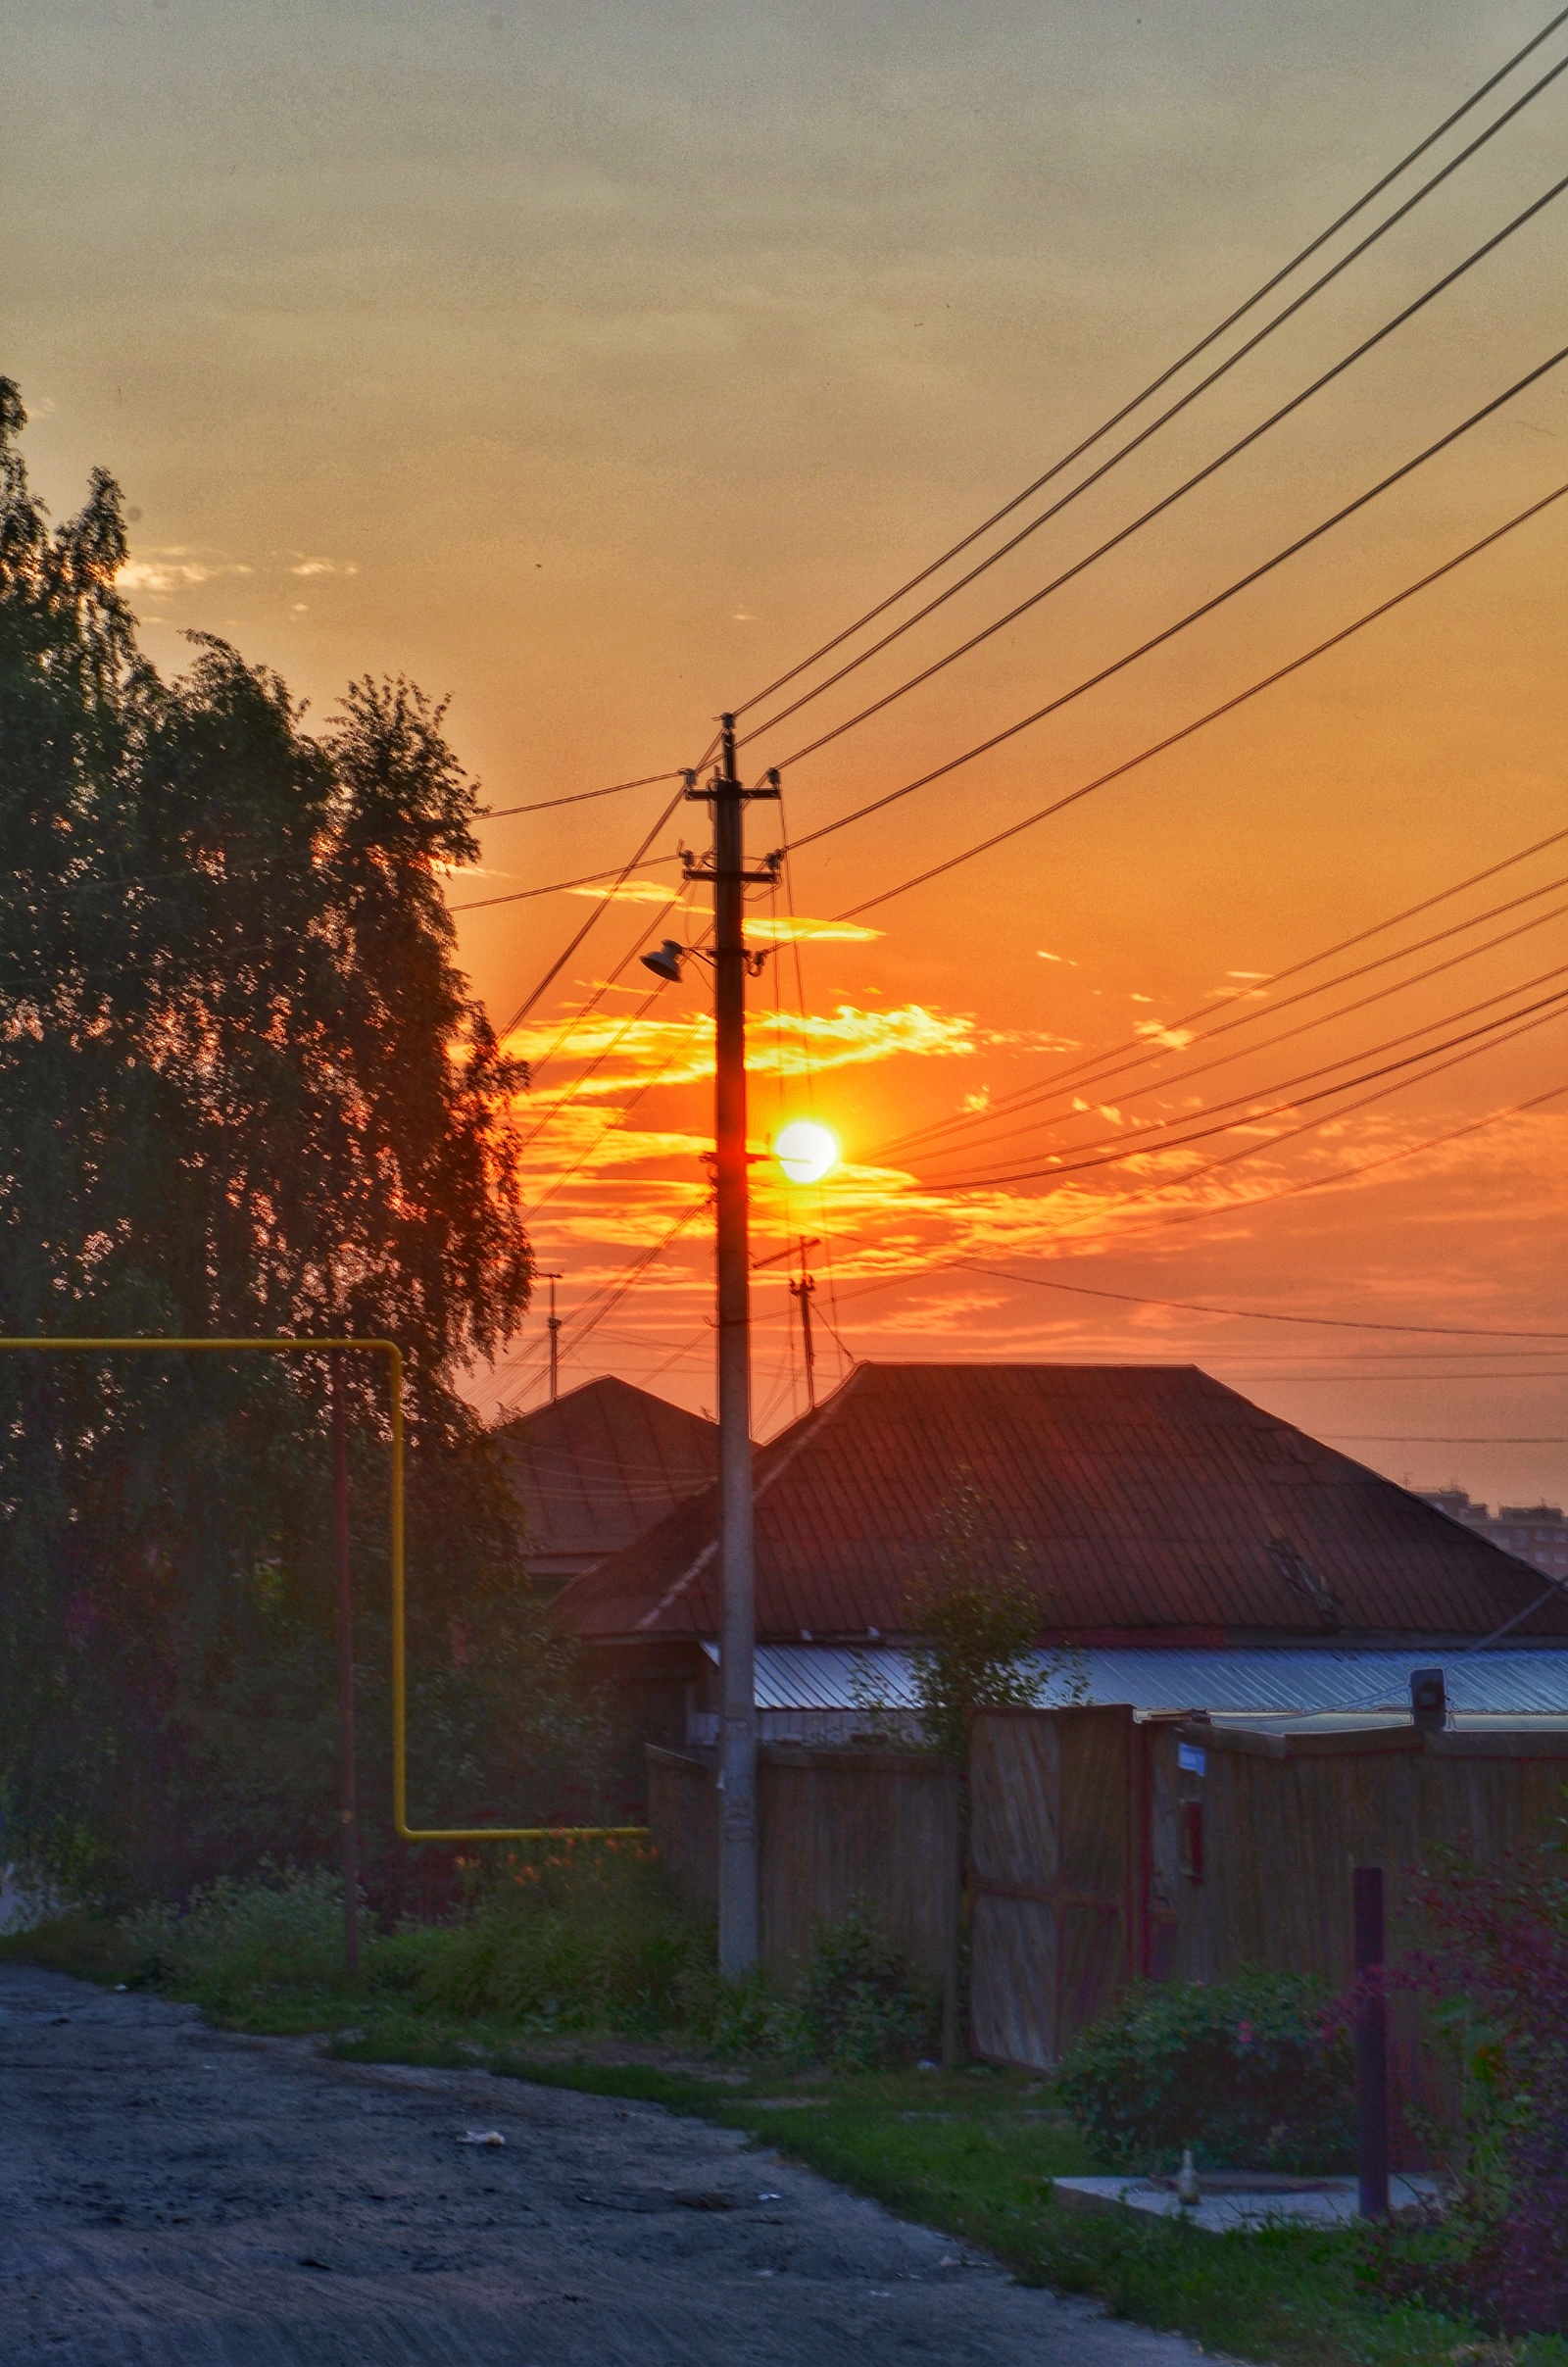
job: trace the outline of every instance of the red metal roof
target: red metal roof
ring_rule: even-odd
[[[637,1537],[713,1479],[716,1468],[716,1425],[612,1376],[604,1376],[499,1427],[496,1433],[524,1520],[524,1547],[530,1574],[540,1580],[571,1578]]]
[[[895,1635],[906,1628],[906,1589],[936,1565],[953,1492],[971,1481],[994,1513],[995,1568],[1006,1568],[1018,1543],[1041,1599],[1042,1631],[1152,1636],[1486,1635],[1526,1609],[1542,1590],[1535,1572],[1418,1499],[1250,1403],[1194,1366],[862,1363],[829,1402],[758,1453],[756,1497],[758,1636],[773,1640]],[[710,1489],[569,1587],[557,1608],[580,1635],[602,1638],[713,1637],[719,1628],[714,1491]],[[1514,1636],[1568,1635],[1568,1604],[1561,1600],[1518,1622]]]

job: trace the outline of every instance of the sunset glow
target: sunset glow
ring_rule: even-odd
[[[1283,265],[1477,85],[1535,21],[1521,10],[1020,11],[999,0],[934,10],[460,10],[434,22],[403,0],[341,20],[190,5],[98,21],[90,84],[68,10],[16,14],[6,169],[51,197],[0,215],[13,369],[28,392],[36,482],[62,517],[100,458],[124,484],[132,551],[120,582],[159,666],[178,670],[201,629],[278,668],[324,730],[347,679],[384,666],[450,698],[444,728],[488,801],[477,868],[446,880],[463,966],[534,1078],[515,1114],[536,1261],[560,1276],[562,1385],[610,1369],[697,1407],[711,1401],[711,974],[701,958],[662,988],[638,957],[667,937],[700,955],[711,925],[706,809],[682,801],[680,768],[710,763],[715,715],[737,707],[746,782],[780,768],[784,803],[749,806],[747,913],[750,1138],[772,1145],[805,1109],[851,1151],[833,1170],[752,1169],[759,1254],[819,1235],[822,1385],[854,1356],[1193,1361],[1395,1477],[1524,1502],[1566,1485],[1568,1006],[1555,1003],[1568,907],[1561,757],[1566,501],[1401,601],[1397,596],[1551,492],[1568,450],[1568,369],[1500,400],[1555,349],[1568,203],[1552,203],[1345,370],[1340,362],[1530,206],[1560,174],[1565,80],[1104,478],[1088,477],[1157,407],[1056,477],[1056,465]],[[759,1434],[806,1405],[784,1259],[755,1290]],[[838,648],[829,642],[1046,472],[988,573],[956,583],[989,543]],[[544,1304],[472,1392],[486,1415],[547,1387]],[[1349,506],[1494,400],[1489,416],[1361,508]],[[1294,662],[1386,602],[1379,619],[1294,671]],[[1264,563],[1344,509],[1345,520],[1272,571]]]

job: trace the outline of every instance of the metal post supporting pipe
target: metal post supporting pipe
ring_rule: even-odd
[[[359,1976],[357,1790],[355,1724],[355,1683],[347,1449],[347,1415],[342,1353],[334,1349],[329,1356],[333,1448],[334,1501],[338,1612],[339,1673],[340,1819],[345,1920],[345,1968],[351,1983]]]
[[[1389,2211],[1389,2137],[1387,2001],[1384,1984],[1385,1943],[1384,1880],[1382,1867],[1358,1867],[1353,1870],[1353,1908],[1355,1982],[1355,2043],[1357,2098],[1359,2211],[1364,2218],[1385,2218]]]
[[[719,777],[712,784],[715,1004],[715,1159],[719,1455],[719,1556],[721,1580],[718,1956],[721,1975],[736,1980],[756,1963],[759,1951],[754,1538],[750,1387],[747,1099],[745,1063],[744,796],[737,776],[733,717],[723,717]]]

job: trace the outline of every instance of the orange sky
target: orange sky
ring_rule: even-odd
[[[843,5],[351,6],[0,2],[0,365],[23,383],[34,475],[63,512],[98,461],[121,476],[136,522],[127,585],[158,662],[180,664],[183,627],[221,630],[325,710],[351,673],[398,667],[451,698],[450,735],[500,808],[696,761],[720,705],[742,701],[1029,481],[1306,240],[1545,20],[1523,7]],[[1568,1080],[1568,1027],[1558,1018],[1351,1113],[1274,1089],[1429,1025],[1433,1045],[1554,993],[1568,885],[1485,923],[1481,912],[1568,877],[1568,841],[1259,1000],[1264,977],[1560,830],[1564,504],[1290,683],[1012,844],[800,949],[806,1024],[788,953],[755,986],[758,1135],[811,1106],[844,1138],[845,1172],[789,1206],[760,1169],[759,1255],[798,1224],[830,1240],[837,1332],[856,1355],[1191,1358],[1392,1474],[1521,1502],[1568,1482],[1562,1192],[1568,1099],[1438,1142]],[[1565,198],[1223,474],[983,649],[785,775],[797,839],[1043,704],[1266,558],[1565,344]],[[795,909],[820,922],[1090,779],[1332,631],[1568,477],[1568,366],[1285,569],[1034,731],[794,860]],[[567,1382],[606,1368],[711,1404],[701,1221],[579,1342],[571,1319],[700,1195],[708,1113],[703,976],[645,1001],[630,971],[559,1051],[561,1030],[652,917],[677,867],[650,862],[528,1017],[536,1124],[599,1053],[603,1062],[532,1141],[540,1262],[564,1268]],[[1561,170],[1568,78],[1181,421],[893,650],[747,752],[751,768],[781,760],[1084,555],[1327,367],[1543,191]],[[462,905],[623,862],[668,793],[658,789],[487,825],[483,876],[452,883]],[[1264,1012],[1214,1049],[1259,1048],[1198,1080],[1199,1047],[1020,1115],[899,1151],[898,1139],[1051,1077],[1146,1027],[1200,1011]],[[569,892],[463,915],[462,953],[498,1021],[511,1015],[591,909]],[[1221,1102],[1250,1130],[1063,1176],[957,1189]],[[1564,1334],[1561,1344],[1265,1323],[1041,1289],[1039,1281],[1297,1315]],[[764,1435],[802,1404],[781,1267],[759,1277],[758,1414]],[[1284,995],[1472,918],[1445,944],[1276,1015]],[[530,1402],[542,1383],[539,1318],[481,1402]],[[1267,1039],[1388,984],[1397,992],[1270,1049]]]

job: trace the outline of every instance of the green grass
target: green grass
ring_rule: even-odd
[[[276,2035],[334,2033],[332,2052],[345,2059],[490,2069],[508,2077],[656,2103],[731,2128],[888,2206],[1001,2257],[1023,2282],[1094,2297],[1126,2319],[1190,2335],[1208,2350],[1290,2367],[1568,2367],[1568,2342],[1549,2337],[1513,2346],[1492,2344],[1474,2327],[1411,2306],[1387,2307],[1357,2284],[1353,2235],[1290,2231],[1218,2236],[1122,2211],[1084,2212],[1054,2200],[1051,2179],[1099,2167],[1040,2079],[989,2071],[833,2073],[705,2063],[654,2043],[532,2038],[499,2017],[466,2017],[368,1990],[295,1988],[200,1998],[211,2018],[231,2029]],[[124,1949],[106,1927],[75,1916],[0,1943],[0,1958],[31,1960],[101,1982],[124,1978]]]

